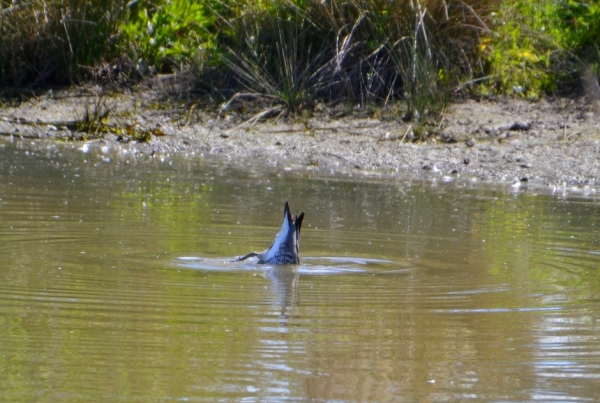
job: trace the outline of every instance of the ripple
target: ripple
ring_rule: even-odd
[[[234,260],[207,258],[196,256],[182,256],[175,258],[175,265],[182,268],[198,270],[217,271],[264,271],[274,267],[288,267],[296,269],[299,274],[306,275],[329,275],[352,274],[363,274],[369,272],[381,274],[407,273],[414,268],[385,270],[381,270],[381,267],[398,266],[400,263],[387,259],[378,259],[355,257],[302,257],[303,263],[297,266],[284,266],[262,265],[255,264],[251,262],[241,262]]]

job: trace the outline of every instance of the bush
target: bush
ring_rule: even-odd
[[[298,1],[281,0],[265,3],[247,1],[231,30],[239,45],[231,47],[225,59],[241,84],[249,91],[266,96],[284,104],[289,112],[314,104],[317,98],[331,100],[350,99],[362,105],[374,102],[384,102],[401,97],[406,100],[410,115],[419,116],[427,112],[437,112],[444,106],[451,88],[461,76],[472,72],[471,63],[468,56],[476,46],[476,31],[483,28],[472,8],[464,1],[426,1],[422,3],[403,0]]]
[[[13,4],[7,0],[3,0],[0,18],[0,84],[6,86],[27,86],[32,87],[49,83],[62,84],[77,82],[86,77],[89,71],[88,67],[98,64],[103,58],[114,56],[118,39],[117,32],[125,12],[123,2],[115,0],[33,0],[20,2]]]
[[[536,99],[544,92],[553,91],[557,85],[579,77],[582,66],[590,64],[598,74],[600,31],[600,7],[597,0],[590,0],[586,2],[567,0],[547,0],[536,2],[518,0],[500,3],[497,11],[491,14],[492,24],[492,32],[481,41],[480,48],[488,64],[487,70],[494,76],[493,85],[479,87],[485,92],[514,93]]]
[[[566,49],[570,54],[575,56],[580,61],[578,69],[581,75],[586,76],[588,68],[595,74],[595,80],[600,72],[600,3],[598,0],[585,2],[568,0],[559,2],[555,12],[558,21],[557,38],[561,49]]]
[[[202,64],[206,56],[214,47],[214,36],[209,30],[214,21],[207,10],[205,1],[197,0],[165,0],[156,2],[140,1],[132,5],[129,15],[128,21],[121,26],[126,51],[131,54],[134,60],[140,60],[155,70],[171,70],[176,69],[183,64]]]

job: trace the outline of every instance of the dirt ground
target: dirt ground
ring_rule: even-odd
[[[168,153],[193,153],[202,156],[214,155],[227,160],[250,159],[285,168],[321,170],[330,174],[345,174],[358,171],[379,173],[392,176],[407,173],[429,176],[458,176],[513,186],[542,187],[586,194],[600,192],[600,106],[583,100],[545,99],[534,102],[516,99],[489,101],[469,101],[453,103],[442,116],[421,127],[412,122],[404,122],[392,108],[372,110],[330,108],[318,104],[312,116],[263,120],[253,124],[251,113],[242,111],[244,104],[234,105],[225,111],[216,108],[201,109],[192,103],[165,101],[161,91],[151,90],[106,95],[98,88],[81,88],[72,90],[53,92],[21,100],[4,101],[0,110],[0,135],[6,142],[21,139],[82,139],[81,123],[109,111],[105,125],[86,133],[89,152],[127,151],[134,154],[157,155]],[[426,141],[413,141],[419,132],[429,132]],[[141,142],[134,139],[145,136],[147,141]]]

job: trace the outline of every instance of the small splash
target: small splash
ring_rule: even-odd
[[[356,257],[303,257],[301,265],[288,267],[294,267],[299,274],[306,275],[329,275],[352,274],[363,274],[369,271],[375,271],[378,273],[399,273],[414,270],[411,268],[397,267],[403,265],[397,262],[391,260]],[[178,267],[183,268],[197,270],[222,271],[267,271],[273,268],[289,266],[282,266],[263,264],[259,265],[252,261],[237,261],[233,258],[206,258],[199,256],[183,256],[175,259],[175,263]]]
[[[230,261],[224,258],[222,259],[207,258],[197,257],[185,256],[176,258],[176,263],[178,267],[197,270],[218,271],[228,271],[251,270],[255,270],[257,265],[246,263],[240,264],[237,262]]]
[[[298,274],[309,275],[328,275],[351,274],[362,274],[367,272],[367,270],[348,266],[315,266],[301,265],[298,269]]]
[[[380,259],[367,258],[355,257],[306,257],[302,260],[317,261],[321,260],[336,263],[349,263],[354,264],[365,265],[373,263],[377,264],[378,263],[392,263],[392,260]]]

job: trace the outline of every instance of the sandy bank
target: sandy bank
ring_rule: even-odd
[[[516,186],[524,185],[585,192],[599,191],[600,183],[600,111],[595,105],[563,99],[532,102],[523,100],[479,101],[472,100],[453,104],[440,119],[428,122],[429,139],[424,142],[412,142],[415,124],[402,121],[397,114],[387,110],[371,111],[355,110],[342,113],[319,106],[313,116],[294,119],[293,123],[275,120],[243,124],[250,116],[231,110],[221,114],[216,111],[198,110],[193,104],[161,102],[160,93],[148,92],[98,97],[94,89],[79,89],[45,95],[20,102],[7,102],[0,110],[0,132],[5,141],[17,139],[65,139],[82,137],[72,122],[83,120],[85,113],[103,109],[111,109],[101,139],[89,140],[89,148],[102,150],[125,149],[135,154],[156,155],[163,153],[193,153],[197,155],[212,155],[229,160],[252,159],[278,166],[306,167],[342,174],[352,171],[377,171],[391,176],[408,172],[422,175],[465,176]],[[148,143],[131,140],[135,133],[151,133]]]

